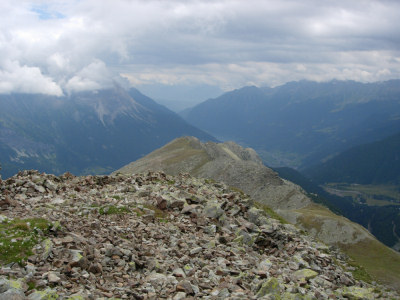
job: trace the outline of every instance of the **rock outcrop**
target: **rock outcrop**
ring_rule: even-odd
[[[31,171],[24,171],[0,183],[1,199],[7,197],[13,201],[2,205],[0,219],[0,299],[228,299],[373,299],[398,299],[399,295],[376,284],[372,285],[357,279],[352,273],[355,269],[348,264],[344,255],[305,235],[293,225],[285,224],[268,216],[266,212],[253,206],[250,198],[222,183],[194,178],[187,174],[172,176],[157,172],[135,175],[91,176],[81,177],[65,174],[59,177]]]

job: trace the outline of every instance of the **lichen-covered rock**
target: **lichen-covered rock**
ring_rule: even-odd
[[[354,286],[350,287],[346,287],[339,291],[340,294],[345,297],[352,300],[371,300],[375,299],[375,296],[372,288],[365,288]]]
[[[59,299],[59,296],[55,290],[49,288],[42,291],[36,291],[31,294],[26,298],[29,300],[55,300]]]
[[[0,278],[0,300],[16,300],[25,299],[25,294],[23,293],[27,290],[27,286],[24,280],[22,279],[15,280],[13,279]]]
[[[268,294],[275,295],[280,295],[282,290],[281,286],[276,278],[270,278],[268,279],[262,283],[256,295],[257,298],[259,298],[263,297]]]
[[[86,300],[84,296],[78,295],[73,295],[67,298],[65,299],[68,300]]]
[[[45,239],[42,243],[42,249],[41,260],[47,260],[51,253],[53,248],[53,242],[49,239]]]
[[[0,293],[0,300],[22,300],[26,299],[24,292],[22,290],[14,289],[10,289],[4,292],[5,293]]]
[[[310,269],[302,269],[295,272],[294,271],[293,277],[298,281],[307,281],[316,277],[317,275],[318,277],[318,273]]]
[[[204,215],[209,218],[213,219],[217,219],[221,217],[224,213],[224,211],[225,210],[221,209],[221,204],[220,204],[216,202],[210,202],[209,204],[208,202],[204,209]]]
[[[247,217],[249,221],[257,225],[258,226],[265,224],[269,223],[268,222],[263,211],[257,208],[253,207],[249,209],[247,213]]]
[[[17,280],[2,278],[0,278],[0,293],[3,293],[11,289],[22,290],[26,290],[26,283],[21,279]]]
[[[237,236],[234,241],[235,242],[240,244],[244,244],[248,246],[252,246],[254,244],[255,238],[256,237],[251,236],[248,232],[242,229],[239,229],[236,234]]]

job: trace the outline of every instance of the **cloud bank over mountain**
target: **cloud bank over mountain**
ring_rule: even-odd
[[[0,93],[22,92],[60,95],[64,93],[108,87],[123,77],[136,86],[147,84],[206,84],[228,89],[250,84],[274,86],[292,80],[307,79],[320,81],[334,79],[349,79],[366,82],[400,78],[400,34],[400,1],[344,1],[324,2],[313,0],[272,0],[268,1],[254,0],[247,1],[231,0],[163,1],[159,0],[105,1],[84,0],[80,1],[18,1],[4,0],[0,4]]]

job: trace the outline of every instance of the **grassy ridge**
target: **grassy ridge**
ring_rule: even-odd
[[[360,265],[377,281],[384,284],[391,285],[394,289],[400,290],[400,255],[396,252],[385,246],[377,240],[365,240],[352,245],[340,245],[341,249],[355,261]]]
[[[299,223],[308,230],[312,231],[315,230],[317,238],[325,233],[327,224],[331,222],[336,224],[338,230],[344,234],[349,233],[348,239],[353,238],[354,242],[344,243],[339,240],[345,237],[339,235],[337,241],[332,235],[332,243],[337,246],[368,273],[372,279],[383,284],[389,285],[395,289],[400,290],[400,254],[389,248],[374,238],[362,227],[351,222],[345,218],[334,214],[326,208],[319,205],[313,205],[296,211],[300,214],[298,219]],[[359,237],[364,233],[364,238]],[[352,228],[356,231],[351,232]]]

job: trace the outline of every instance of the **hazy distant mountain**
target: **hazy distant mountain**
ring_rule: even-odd
[[[345,151],[325,162],[309,168],[305,169],[303,173],[310,177],[316,182],[322,183],[327,182],[341,182],[365,184],[400,183],[400,133],[376,142],[360,145]]]
[[[125,164],[146,154],[174,138],[184,135],[193,135],[205,140],[214,140],[214,138],[190,125],[175,113],[158,104],[135,89],[127,90],[117,87],[113,89],[90,92],[77,93],[67,97],[55,97],[40,95],[17,94],[7,95],[0,95],[0,163],[3,169],[1,171],[4,177],[11,176],[20,169],[28,169],[32,168],[57,174],[68,171],[78,174],[91,173],[102,173],[109,172]]]
[[[267,88],[247,87],[224,94],[217,98],[208,100],[186,111],[182,115],[187,121],[196,126],[223,140],[233,140],[242,144],[256,149],[266,163],[273,166],[279,166],[286,165],[296,167],[305,167],[328,158],[340,152],[353,146],[378,140],[400,131],[400,79],[391,81],[365,84],[351,81],[333,81],[325,83],[320,83],[305,81],[293,82],[274,88]]]
[[[157,84],[145,84],[138,87],[140,91],[152,98],[158,103],[167,107],[173,111],[178,112],[198,104],[202,102],[206,99],[217,97],[223,93],[223,90],[216,86],[205,84],[194,85],[186,84],[163,85]]]

